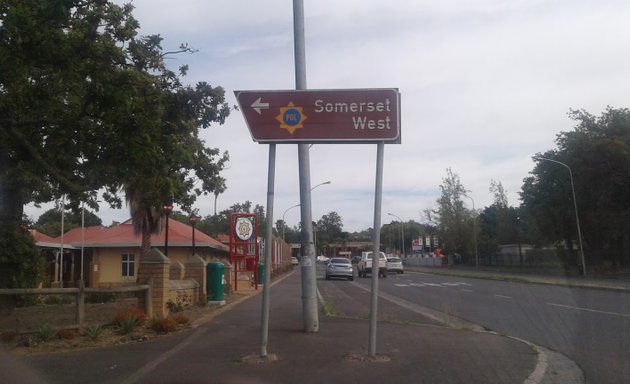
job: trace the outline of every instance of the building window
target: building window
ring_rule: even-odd
[[[125,277],[133,277],[135,272],[135,255],[133,254],[122,254],[122,276]]]

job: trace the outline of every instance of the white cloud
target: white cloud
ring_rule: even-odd
[[[488,187],[491,179],[503,182],[512,204],[517,204],[521,182],[532,168],[531,155],[554,147],[555,136],[574,127],[566,115],[570,108],[583,108],[597,115],[607,106],[626,107],[630,82],[630,23],[630,3],[622,0],[587,1],[499,0],[381,0],[305,1],[307,83],[310,88],[357,88],[398,87],[402,95],[402,144],[385,146],[383,222],[389,222],[388,211],[406,219],[421,219],[420,212],[434,205],[446,167],[452,168],[471,192],[478,209],[492,202]],[[225,87],[230,103],[235,103],[232,91],[246,89],[290,89],[294,88],[292,3],[278,0],[260,1],[135,0],[136,14],[145,34],[159,33],[165,38],[163,46],[169,50],[186,41],[200,52],[171,58],[172,66],[190,63],[189,82],[201,80]],[[313,191],[313,218],[337,210],[349,231],[372,227],[376,149],[373,145],[315,145],[311,150],[311,185],[328,180],[332,182]],[[229,189],[218,200],[218,210],[246,200],[266,204],[267,146],[252,142],[241,114],[235,111],[224,126],[215,126],[202,133],[208,145],[230,151],[232,167],[225,171]],[[296,145],[278,145],[274,219],[280,219],[284,210],[299,201]],[[201,198],[196,205],[204,215],[212,213],[214,197]],[[288,224],[295,225],[299,220],[299,208],[287,213]]]

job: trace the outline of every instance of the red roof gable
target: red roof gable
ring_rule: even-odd
[[[141,236],[135,234],[130,220],[113,227],[107,227],[97,226],[84,228],[83,242],[85,247],[110,247],[141,246],[142,241]],[[192,227],[173,219],[169,219],[169,247],[188,247],[192,245]],[[229,248],[213,238],[195,229],[195,245],[198,247],[207,247],[227,251]],[[82,229],[79,227],[71,230],[64,234],[64,242],[76,246],[80,246]],[[150,236],[152,245],[163,245],[165,241],[165,232],[163,227],[161,233]],[[60,237],[52,240],[58,242]]]
[[[53,238],[36,230],[37,229],[29,229],[29,231],[31,235],[36,243],[40,242],[49,243],[55,243],[56,239]]]

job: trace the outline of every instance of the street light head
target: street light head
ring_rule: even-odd
[[[172,212],[173,208],[173,206],[171,205],[164,205],[163,208],[164,213],[167,215],[168,215]]]
[[[200,219],[200,217],[193,214],[191,214],[188,218],[190,223],[194,226]]]

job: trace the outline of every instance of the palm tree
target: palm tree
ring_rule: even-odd
[[[162,225],[162,219],[163,217],[161,207],[157,207],[150,203],[152,199],[148,198],[153,194],[145,191],[151,190],[146,183],[129,183],[124,186],[126,200],[130,210],[130,214],[135,235],[142,234],[141,258],[145,256],[151,249],[151,235],[160,232]]]

